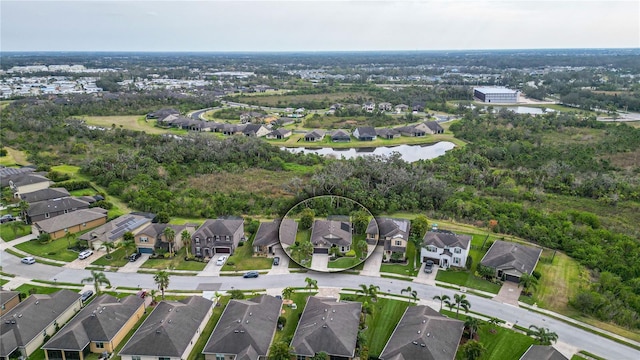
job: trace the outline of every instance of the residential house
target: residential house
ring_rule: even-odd
[[[268,128],[261,124],[246,124],[242,130],[241,130],[244,135],[247,136],[257,137],[261,137],[265,136],[271,132]]]
[[[397,260],[404,261],[406,257],[406,250],[409,239],[410,227],[410,221],[406,219],[386,218],[376,218],[371,220],[366,231],[367,242],[371,244],[377,243],[381,240],[384,248],[383,257],[383,261]]]
[[[362,105],[362,110],[363,110],[370,113],[376,110],[376,106],[375,102],[369,101]]]
[[[442,360],[454,360],[464,329],[464,322],[444,316],[426,305],[408,306],[379,357],[382,360],[419,359]]]
[[[19,178],[28,173],[35,173],[35,168],[28,166],[18,168],[8,167],[3,166],[5,165],[0,165],[0,186],[3,187],[9,186],[9,181]]]
[[[397,129],[393,128],[378,128],[380,129],[376,129],[376,135],[381,138],[386,139],[393,139],[401,137],[400,133]]]
[[[399,104],[394,107],[396,113],[400,114],[408,111],[409,106],[405,104]]]
[[[322,141],[326,135],[326,131],[321,129],[316,129],[309,132],[304,135],[304,141],[311,142],[315,142]]]
[[[27,357],[40,348],[46,338],[52,335],[77,312],[82,308],[82,302],[78,293],[64,289],[51,294],[33,294],[9,311],[0,316],[0,360],[6,360],[10,358]]]
[[[371,127],[359,127],[355,129],[354,133],[354,137],[361,141],[372,141],[376,139],[377,135],[375,128]]]
[[[38,235],[43,233],[48,234],[53,240],[65,237],[69,233],[75,233],[102,225],[106,223],[108,211],[98,207],[93,208],[82,209],[43,220],[34,222],[32,226],[32,233]]]
[[[281,244],[292,245],[295,241],[298,225],[299,224],[295,221],[291,219],[278,220],[280,219],[269,222],[262,222],[260,224],[253,241],[254,253],[261,255],[275,254],[275,248],[281,246]]]
[[[202,352],[205,356],[205,360],[266,360],[268,352],[276,331],[278,319],[282,308],[282,300],[269,295],[261,295],[248,300],[230,300],[227,305]]]
[[[218,253],[233,254],[240,241],[244,239],[244,219],[207,219],[195,232],[192,236],[192,252],[195,256],[209,258]]]
[[[438,122],[434,121],[427,121],[424,123],[429,130],[430,130],[430,134],[440,134],[444,133],[444,129],[442,127]]]
[[[332,142],[350,142],[351,138],[350,134],[345,130],[337,129],[339,130],[335,130],[330,133],[330,138]]]
[[[265,117],[265,115],[261,113],[255,112],[245,112],[240,114],[240,120],[241,124],[252,123],[262,122]]]
[[[527,350],[521,357],[520,360],[570,360],[552,346],[535,345],[531,345]]]
[[[134,213],[123,215],[99,227],[85,233],[78,238],[81,240],[86,240],[90,248],[97,250],[101,248],[104,243],[108,242],[117,244],[122,240],[125,233],[130,232],[135,235],[152,221],[153,217],[152,214],[147,214],[141,215]]]
[[[420,123],[418,124],[410,125],[402,127],[397,128],[397,129],[403,136],[416,137],[422,137],[431,132],[431,131],[424,123]]]
[[[290,125],[295,123],[295,120],[292,119],[288,117],[281,117],[276,121],[277,125],[282,126]]]
[[[334,360],[351,360],[355,358],[355,354],[362,304],[358,302],[351,302],[339,301],[335,298],[310,296],[302,313],[291,343],[298,360],[310,360],[316,353],[325,352]]]
[[[45,189],[37,190],[33,192],[26,193],[20,194],[20,199],[29,203],[65,198],[70,196],[70,193],[64,188],[47,188]]]
[[[518,282],[523,274],[527,274],[531,275],[535,268],[542,252],[541,248],[534,247],[512,242],[497,240],[491,246],[480,262],[481,265],[495,269],[497,277],[507,281]]]
[[[192,296],[179,301],[162,301],[156,306],[148,317],[128,341],[119,353],[123,360],[153,359],[164,360],[179,360],[187,358],[201,334],[212,314],[212,308],[213,302],[200,296]]]
[[[146,119],[156,119],[160,120],[165,118],[170,115],[179,115],[180,113],[178,110],[170,108],[164,108],[166,109],[162,109],[152,112],[151,112],[146,115]]]
[[[18,176],[13,177],[13,179],[9,180],[9,185],[12,190],[14,197],[19,198],[23,194],[28,193],[39,190],[48,188],[53,182],[44,176],[27,172]]]
[[[313,253],[324,254],[328,254],[331,247],[338,247],[339,251],[343,253],[348,252],[352,243],[352,224],[346,221],[330,220],[315,220],[312,226],[310,239],[314,249]]]
[[[4,314],[9,311],[20,303],[20,293],[17,291],[10,291],[0,290],[0,305],[1,303],[0,312],[0,317]]]
[[[424,106],[418,104],[414,104],[412,107],[412,111],[415,113],[424,111]]]
[[[142,229],[134,236],[137,252],[141,253],[152,254],[158,249],[162,249],[164,251],[169,251],[169,244],[164,233],[166,228],[169,227],[173,229],[175,235],[171,247],[175,252],[181,249],[183,245],[181,234],[185,230],[190,233],[189,240],[195,232],[197,225],[193,224],[175,225],[156,223],[150,223]]]
[[[95,298],[91,303],[86,306],[42,347],[45,351],[45,360],[85,360],[90,353],[113,353],[115,349],[143,315],[145,311],[145,300],[138,296],[131,295],[120,299],[108,294],[102,294]]]
[[[425,262],[431,260],[442,268],[448,268],[451,266],[464,268],[468,257],[471,243],[471,236],[467,235],[459,235],[447,230],[440,230],[435,227],[426,233],[423,238],[422,248],[420,249],[421,257],[421,262]]]
[[[381,111],[391,111],[392,107],[393,107],[391,103],[386,102],[382,102],[378,104],[378,109]]]
[[[289,137],[292,135],[292,131],[290,129],[280,128],[275,130],[274,130],[269,133],[266,135],[266,139],[284,139]]]
[[[88,209],[90,205],[89,202],[73,197],[67,197],[65,198],[49,200],[31,203],[26,213],[25,221],[29,224],[79,210],[84,209]]]

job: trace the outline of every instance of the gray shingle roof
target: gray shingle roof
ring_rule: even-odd
[[[386,218],[376,218],[374,222],[372,218],[367,228],[367,234],[376,234],[376,224],[381,240],[387,238],[409,240],[410,226],[410,221],[406,219]],[[396,246],[392,240],[384,241],[384,250],[403,252],[407,249],[403,246]]]
[[[424,123],[429,129],[435,133],[441,132],[445,131],[444,130],[440,124],[438,122],[434,121],[428,121]]]
[[[376,135],[376,131],[374,127],[359,127],[356,129],[359,135],[359,137],[375,137]]]
[[[5,304],[20,294],[18,291],[12,291],[0,290],[0,304],[4,305]]]
[[[77,209],[88,208],[90,204],[88,202],[75,198],[71,197],[61,198],[62,199],[48,200],[31,203],[28,210],[27,209],[27,214],[32,217],[48,213],[62,211],[66,210],[75,211],[74,208]]]
[[[326,135],[326,131],[321,129],[317,129],[309,132],[304,135],[304,138],[311,138],[315,139],[322,138]]]
[[[423,245],[430,245],[435,246],[439,248],[450,247],[459,247],[464,249],[468,249],[471,241],[471,236],[467,235],[463,235],[455,234],[451,232],[447,231],[427,231],[423,239]]]
[[[519,360],[568,360],[568,358],[566,357],[552,346],[535,345],[531,345],[527,351]]]
[[[95,341],[110,342],[131,318],[144,304],[144,299],[133,295],[118,299],[113,296],[106,294],[99,296],[95,299],[82,310],[66,325],[47,342],[42,348],[47,349],[72,350],[83,350],[90,342]]]
[[[257,360],[259,356],[266,356],[275,332],[283,301],[268,295],[262,295],[248,300],[230,300],[203,351],[204,354],[232,354],[241,355],[235,359]]]
[[[196,237],[199,236],[203,238],[212,237],[215,235],[224,236],[232,236],[238,229],[238,228],[244,224],[244,220],[218,219],[208,219],[203,223],[193,235],[192,237]]]
[[[122,237],[126,232],[134,230],[152,221],[150,218],[140,215],[130,214],[125,214],[103,225],[80,236],[80,240],[112,242]]]
[[[517,273],[524,273],[531,274],[535,267],[542,252],[541,248],[532,247],[517,243],[497,240],[492,245],[480,262],[482,265],[501,270],[513,270]]]
[[[45,182],[49,182],[52,183],[49,179],[42,175],[35,174],[31,173],[25,173],[24,175],[16,177],[11,180],[12,181],[14,186],[20,186],[33,184]]]
[[[159,236],[163,235],[165,228],[170,227],[174,230],[176,237],[175,242],[180,241],[180,236],[183,231],[187,229],[187,225],[174,225],[158,223],[153,223],[148,225],[139,231],[138,235],[140,234],[144,234],[155,239]]]
[[[381,360],[402,359],[454,360],[464,328],[464,322],[443,316],[428,306],[411,306],[406,309],[404,314],[382,352],[380,356]]]
[[[295,354],[311,356],[318,352],[325,352],[330,355],[349,357],[354,357],[362,303],[356,302],[339,302],[334,298],[327,298],[311,296],[308,300],[297,327],[291,345],[294,349]]]
[[[352,228],[351,223],[347,222],[331,220],[315,220],[313,225],[310,239],[314,247],[330,247],[331,245],[344,246],[350,246],[352,242]]]
[[[52,233],[60,230],[92,221],[102,218],[106,218],[108,211],[104,209],[96,207],[97,208],[83,209],[77,210],[70,213],[60,215],[52,218],[39,221],[34,223],[38,228],[47,233]]]
[[[64,312],[80,300],[80,294],[74,292],[69,290],[61,290],[51,294],[33,294],[5,314],[0,319],[0,356],[6,357],[12,352],[19,347],[24,346],[38,336]]]
[[[161,357],[181,357],[189,345],[198,328],[211,310],[213,302],[200,296],[194,296],[178,301],[164,301],[160,302],[119,353],[123,355],[131,355]]]
[[[270,246],[282,242],[291,246],[295,241],[298,223],[291,219],[284,219],[283,221],[277,220],[270,222],[259,223],[260,225],[253,241],[253,246]]]
[[[21,194],[20,197],[23,200],[29,203],[33,203],[43,201],[60,198],[69,197],[70,193],[64,188],[46,188],[48,189],[43,189],[28,193]]]

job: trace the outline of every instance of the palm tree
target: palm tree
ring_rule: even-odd
[[[165,295],[165,289],[168,287],[170,279],[169,277],[169,273],[163,270],[159,270],[154,276],[154,280],[162,294],[162,298],[164,301]]]
[[[464,326],[469,330],[469,340],[473,339],[473,335],[477,332],[479,325],[479,321],[478,319],[473,317],[467,316]]]
[[[534,337],[542,345],[550,345],[558,340],[558,336],[555,332],[551,332],[548,328],[538,327],[532,324],[529,328],[529,335]]]
[[[522,287],[525,294],[526,294],[530,293],[529,289],[531,292],[535,291],[537,288],[538,283],[538,279],[532,275],[524,273],[520,278],[519,282],[518,287]]]
[[[306,287],[309,288],[318,289],[317,280],[307,277],[306,279],[305,277]]]
[[[294,292],[294,289],[291,287],[287,287],[283,289],[282,293],[282,297],[285,299],[290,299]]]
[[[489,319],[488,322],[490,324],[494,327],[498,325],[501,321],[500,319],[496,317],[493,317]]]
[[[82,278],[81,283],[94,283],[95,293],[98,294],[100,293],[100,285],[103,284],[110,286],[111,285],[105,274],[101,272],[92,270],[91,272],[91,276],[83,279]]]
[[[21,222],[16,221],[12,221],[11,223],[10,221],[8,226],[9,226],[14,236],[14,238],[17,237],[18,233],[22,226]],[[68,234],[70,234],[69,232]]]
[[[191,235],[186,229],[181,232],[181,238],[182,244],[185,248],[187,257],[189,257],[189,249],[191,245]]]
[[[471,306],[470,302],[466,299],[466,295],[464,294],[454,294],[454,302],[455,304],[457,309],[456,314],[456,318],[459,318],[459,313],[461,307],[466,312],[468,312]]]
[[[455,302],[453,302],[449,300],[445,300],[444,302],[445,304],[449,309],[449,311],[453,312],[453,310],[456,306]]]
[[[128,257],[129,257],[131,251],[132,251],[136,250],[136,246],[135,241],[131,240],[123,240],[121,244],[125,251],[125,256]]]
[[[442,310],[443,306],[443,302],[446,302],[450,300],[450,297],[447,295],[440,294],[442,295],[437,295],[433,297],[433,301],[434,300],[440,301],[440,311]]]
[[[30,205],[27,201],[23,200],[21,200],[17,206],[20,211],[20,215],[23,221],[23,222],[27,223],[27,215]]]
[[[470,340],[461,346],[460,350],[465,360],[476,360],[480,358],[487,349],[480,343],[474,340]]]
[[[71,246],[72,241],[78,236],[75,233],[67,232],[65,236],[68,242],[68,246],[71,247],[72,245]]]
[[[172,258],[173,254],[173,245],[175,238],[175,234],[176,236],[175,230],[169,225],[167,225],[164,230],[163,233],[164,236],[169,245],[169,254]]]
[[[112,258],[110,253],[115,247],[116,249],[116,244],[115,244],[112,242],[103,242],[100,248],[104,248],[105,249],[107,253],[106,257],[107,259],[111,259]]]
[[[380,289],[380,287],[376,285],[370,284],[367,291],[367,295],[370,297],[373,302],[377,301],[378,296],[378,292]]]
[[[361,239],[356,243],[356,247],[361,254],[360,259],[366,259],[367,256],[368,246],[367,242],[365,240]]]
[[[366,284],[360,284],[359,287],[359,289],[355,292],[363,294],[361,295],[363,296],[367,296],[368,292],[368,288]]]
[[[150,296],[152,301],[150,302],[153,304],[155,304],[155,299],[157,295],[158,290],[154,289],[153,289],[149,292],[149,296]]]

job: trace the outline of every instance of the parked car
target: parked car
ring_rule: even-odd
[[[424,272],[427,273],[432,273],[433,269],[434,262],[431,260],[427,260],[425,264]]]
[[[130,262],[134,262],[139,258],[141,257],[141,253],[137,252],[135,253],[134,253],[129,256],[129,260]]]
[[[243,276],[243,278],[257,278],[259,276],[259,272],[257,271],[247,271]]]
[[[5,214],[0,217],[0,223],[5,223],[9,222],[14,221],[16,220],[14,216],[10,214]]]
[[[217,259],[216,264],[217,266],[221,266],[224,265],[225,261],[227,260],[227,256],[221,256],[221,257]]]
[[[21,262],[25,264],[34,264],[36,262],[34,257],[28,256],[30,257],[25,257],[21,259]]]
[[[279,265],[280,261],[280,258],[277,256],[273,258],[273,265],[275,266]]]
[[[79,259],[82,260],[86,259],[87,258],[93,254],[93,251],[91,250],[85,250],[81,252],[80,252],[78,256]]]
[[[82,302],[84,302],[90,298],[93,294],[94,292],[91,290],[87,290],[81,294],[81,298]]]

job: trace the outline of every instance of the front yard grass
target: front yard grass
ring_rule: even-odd
[[[274,337],[273,343],[276,343],[280,341],[285,341],[290,342],[295,332],[299,320],[305,306],[307,297],[315,295],[315,292],[301,292],[297,293],[293,293],[290,300],[291,300],[296,304],[297,308],[293,309],[288,305],[283,305],[281,316],[286,317],[286,323],[283,330],[277,330]]]
[[[15,248],[32,255],[55,260],[70,262],[76,259],[78,255],[78,253],[71,251],[66,248],[69,246],[68,240],[63,238],[54,240],[46,244],[42,244],[37,240],[33,240],[16,245]]]
[[[34,293],[41,294],[49,294],[54,293],[60,290],[62,290],[61,288],[40,286],[28,284],[23,284],[14,290],[29,295],[31,289],[34,289]]]
[[[244,246],[237,247],[234,252],[223,266],[221,270],[224,271],[237,271],[270,269],[273,262],[273,258],[261,257],[254,257],[253,254],[251,242],[245,242]],[[231,261],[233,265],[228,264]]]
[[[356,256],[352,257],[342,257],[333,261],[329,261],[328,268],[339,269],[349,269],[365,261],[361,259],[363,254],[359,249],[355,248],[354,249],[356,252]],[[365,240],[366,235],[362,234],[353,236],[353,244],[355,244],[361,240]]]
[[[92,265],[107,266],[118,267],[122,267],[128,263],[128,258],[126,257],[125,248],[119,248],[110,252],[110,259],[108,259],[109,255],[105,255],[101,257],[92,263]]]
[[[478,330],[479,342],[483,344],[486,349],[486,353],[479,359],[484,360],[506,360],[519,359],[535,341],[532,337],[519,333],[509,329],[497,326],[492,326],[485,322],[481,322],[481,325]],[[458,352],[456,359],[464,359]],[[493,328],[495,333],[490,333]]]
[[[414,244],[408,241],[406,253],[407,259],[407,265],[398,263],[394,264],[382,264],[380,270],[382,272],[392,273],[401,275],[412,276],[416,276],[418,272],[419,268],[415,269],[416,253],[416,249]]]
[[[185,261],[184,259],[186,252],[185,247],[183,247],[175,254],[173,258],[163,258],[149,259],[143,263],[140,267],[148,269],[169,270],[180,270],[197,271],[201,271],[205,268],[206,264],[205,262],[195,261]]]
[[[14,233],[13,225],[10,223],[6,223],[1,225],[0,226],[0,237],[6,242],[31,234],[31,226],[27,225],[23,223],[20,223],[20,226],[16,228],[16,232]]]
[[[188,354],[187,360],[204,360],[205,356],[202,352],[221,316],[224,310],[230,299],[228,296],[220,297],[218,304],[214,306],[212,315],[202,332],[189,355]]]
[[[471,273],[467,271],[445,270],[439,269],[436,276],[436,280],[465,287],[497,294],[500,289],[500,285],[496,284],[475,276]]]

